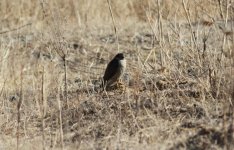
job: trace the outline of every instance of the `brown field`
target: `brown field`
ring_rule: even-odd
[[[0,150],[22,149],[20,150],[55,149],[165,149],[171,150],[184,149],[192,150],[215,149],[234,149],[234,116],[233,112],[234,90],[234,0],[111,0],[108,5],[108,0],[41,0],[37,1],[29,0],[0,0],[0,7],[0,102]],[[107,64],[117,52],[124,52],[127,60],[127,68],[122,80],[125,84],[125,89],[115,89],[104,92],[100,92],[101,79]]]

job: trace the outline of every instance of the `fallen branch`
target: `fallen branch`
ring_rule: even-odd
[[[23,25],[17,28],[14,28],[10,30],[6,31],[4,31],[0,32],[0,34],[4,34],[10,32],[16,31],[25,27],[28,26],[32,25],[32,23],[28,23],[28,24]]]

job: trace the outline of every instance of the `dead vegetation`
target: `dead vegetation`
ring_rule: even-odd
[[[109,6],[107,1],[102,0],[95,2],[82,0],[76,1],[36,1],[24,0],[20,2],[13,0],[9,2],[5,0],[0,2],[2,23],[0,27],[0,75],[0,149],[121,149],[187,149],[191,150],[204,149],[233,149],[234,145],[233,133],[234,71],[233,50],[234,46],[233,19],[233,1],[220,0],[214,1],[188,1],[184,0],[146,1],[135,0],[129,1],[116,1],[110,0]],[[125,52],[127,59],[127,70],[122,80],[127,87],[124,91],[118,89],[105,92],[98,91],[107,62],[119,51]],[[109,7],[113,9],[111,16]]]

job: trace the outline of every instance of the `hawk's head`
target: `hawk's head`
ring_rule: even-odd
[[[124,58],[124,57],[123,53],[118,53],[115,57],[115,59],[119,60],[123,60]]]

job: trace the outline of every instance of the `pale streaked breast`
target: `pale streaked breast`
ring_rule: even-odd
[[[126,60],[124,59],[119,61],[122,68],[123,69],[127,68],[126,67]]]

